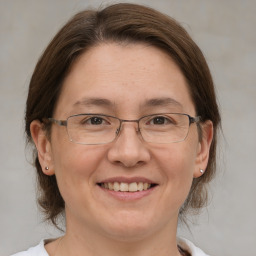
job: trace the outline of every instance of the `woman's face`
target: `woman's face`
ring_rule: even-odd
[[[191,124],[186,140],[178,143],[164,144],[146,143],[137,132],[137,124],[131,122],[122,124],[121,134],[112,142],[102,145],[86,145],[76,144],[70,141],[67,134],[66,128],[53,124],[50,142],[46,140],[44,146],[44,152],[40,158],[43,170],[47,164],[50,168],[45,174],[56,174],[58,185],[65,202],[66,209],[67,227],[77,229],[85,227],[92,232],[120,239],[136,239],[166,230],[175,230],[180,209],[189,192],[193,178],[201,176],[200,169],[206,168],[210,139],[204,139],[200,143],[196,124]],[[64,120],[73,114],[88,113],[99,113],[113,116],[123,119],[134,120],[146,115],[157,113],[185,113],[195,117],[195,109],[188,90],[185,78],[178,67],[169,56],[160,50],[151,46],[140,44],[121,45],[112,43],[95,46],[81,56],[74,64],[64,83],[54,114],[54,118]],[[149,183],[156,184],[152,189],[134,192],[120,192],[99,186],[106,182],[121,184],[126,187],[135,182]]]

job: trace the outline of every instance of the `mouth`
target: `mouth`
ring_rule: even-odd
[[[132,192],[130,193],[145,191],[149,190],[157,186],[157,184],[145,182],[129,182],[131,183],[124,182],[120,182],[114,181],[116,182],[106,182],[98,183],[96,184],[102,188],[112,191],[119,192]]]

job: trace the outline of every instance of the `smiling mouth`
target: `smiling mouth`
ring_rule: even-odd
[[[96,184],[108,190],[119,192],[138,192],[148,190],[156,186],[157,184],[141,182],[134,182],[130,183],[120,182],[105,182]]]

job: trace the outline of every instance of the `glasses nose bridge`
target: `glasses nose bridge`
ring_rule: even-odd
[[[133,120],[119,119],[120,123],[118,130],[116,131],[116,135],[120,134],[120,133],[122,129],[123,123],[137,123],[137,127],[136,132],[140,132],[139,122],[140,120],[141,119]]]

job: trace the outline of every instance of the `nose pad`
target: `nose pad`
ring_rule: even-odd
[[[119,128],[121,127],[117,128],[116,133],[115,131],[116,136],[118,136],[121,129]]]
[[[137,120],[132,121],[134,120],[123,120],[123,121],[120,126],[120,127],[116,129],[116,132],[115,133],[117,138],[119,136],[122,130],[123,122],[127,123],[130,122],[136,122],[137,124],[136,133],[141,137],[142,137],[140,132],[139,123],[138,125]]]

